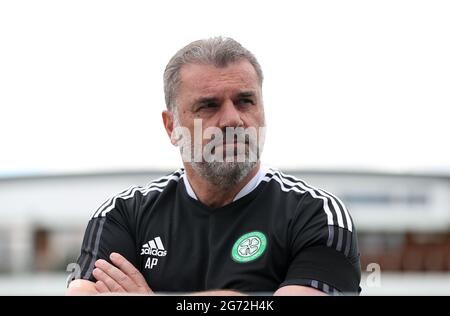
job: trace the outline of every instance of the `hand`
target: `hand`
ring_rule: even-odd
[[[113,264],[111,264],[105,260],[100,259],[95,262],[95,269],[93,270],[93,274],[97,281],[94,286],[99,293],[108,293],[115,292],[124,293],[149,294],[153,294],[153,292],[148,285],[142,274],[127,260],[121,255],[117,253],[111,253],[110,258]]]

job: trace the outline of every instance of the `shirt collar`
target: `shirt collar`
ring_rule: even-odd
[[[233,202],[245,196],[253,191],[259,184],[267,173],[268,169],[266,166],[261,165],[256,175],[239,191],[235,197],[234,196]],[[185,180],[183,181],[187,192],[190,197],[196,200],[198,200],[198,199],[190,184],[186,174],[187,173],[183,173],[181,177]]]

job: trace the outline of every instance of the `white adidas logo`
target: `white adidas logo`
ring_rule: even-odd
[[[167,255],[167,251],[165,249],[163,245],[160,237],[158,236],[144,244],[141,249],[141,255],[150,255],[162,257]]]

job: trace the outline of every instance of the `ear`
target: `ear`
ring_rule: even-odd
[[[162,113],[162,117],[165,130],[170,139],[172,144],[175,146],[177,146],[177,141],[174,136],[176,136],[173,134],[174,128],[174,122],[173,115],[170,111],[164,110]]]

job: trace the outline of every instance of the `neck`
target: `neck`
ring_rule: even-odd
[[[189,164],[184,164],[186,174],[188,178],[190,184],[199,201],[208,206],[212,208],[218,208],[226,205],[232,202],[234,198],[242,189],[257,173],[260,167],[260,161],[256,165],[239,183],[232,187],[225,190],[221,187],[215,185],[204,178],[197,174]]]

